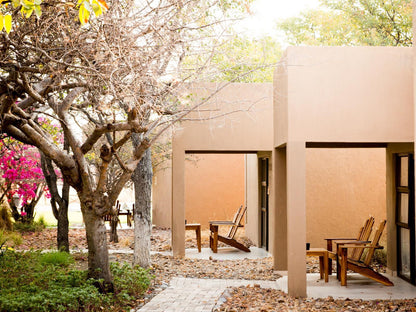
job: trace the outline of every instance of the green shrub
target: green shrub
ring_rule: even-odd
[[[48,264],[64,266],[68,266],[75,261],[74,260],[73,258],[69,253],[57,251],[53,251],[55,252],[50,252],[44,253],[41,255],[40,262],[42,264]]]
[[[0,257],[7,250],[12,248],[21,244],[22,240],[22,236],[18,233],[12,232],[5,232],[7,231],[0,230]]]
[[[386,266],[387,266],[387,251],[384,249],[376,249],[373,257],[373,261],[381,265]]]
[[[53,312],[58,311],[106,311],[109,306],[112,311],[125,311],[136,304],[136,300],[146,291],[150,283],[150,277],[147,271],[138,267],[132,268],[128,265],[111,264],[111,269],[114,276],[115,293],[101,294],[94,285],[95,281],[87,278],[87,272],[73,269],[73,258],[68,254],[61,252],[42,253],[37,251],[23,252],[10,251],[5,253],[0,259],[0,311],[49,311]]]
[[[114,278],[114,291],[116,295],[120,301],[131,300],[135,298],[139,297],[144,294],[149,287],[150,286],[151,278],[149,271],[138,266],[131,267],[130,265],[126,264],[121,265],[116,262],[110,264],[110,268]]]
[[[23,232],[39,232],[43,231],[46,227],[47,224],[46,223],[43,217],[42,216],[39,220],[31,222],[31,223],[18,222],[14,223],[14,228],[16,231]]]

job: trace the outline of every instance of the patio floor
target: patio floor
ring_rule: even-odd
[[[308,297],[315,298],[324,298],[331,296],[335,299],[343,299],[347,298],[354,299],[372,300],[377,299],[383,299],[387,300],[392,299],[409,299],[416,298],[416,287],[405,281],[399,278],[386,275],[394,284],[394,286],[385,286],[372,280],[355,273],[348,274],[348,286],[344,287],[340,286],[340,282],[336,280],[336,275],[329,276],[329,282],[325,284],[324,280],[320,280],[319,273],[307,274],[307,291]],[[277,280],[278,288],[279,289],[287,293],[287,276],[283,276],[281,279]],[[286,273],[283,272],[278,272],[282,275]]]
[[[319,273],[307,274],[307,289],[308,297],[317,298],[325,298],[331,295],[334,299],[339,298],[344,298],[370,300],[379,299],[409,299],[416,298],[416,287],[397,277],[387,276],[395,285],[391,287],[382,285],[358,274],[348,274],[348,286],[342,287],[337,280],[335,275],[329,276],[329,282],[327,283],[319,279]],[[218,253],[214,253],[208,248],[202,248],[201,254],[195,249],[186,249],[186,257],[197,259],[208,259],[225,260],[235,260],[247,258],[252,259],[269,257],[271,256],[265,249],[254,247],[250,247],[251,252],[247,253],[233,248],[219,248]],[[277,280],[277,289],[287,292],[287,272],[279,272],[283,277]]]

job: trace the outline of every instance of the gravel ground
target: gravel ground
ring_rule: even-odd
[[[214,310],[218,312],[255,311],[263,312],[270,311],[387,311],[405,311],[416,312],[416,300],[369,301],[355,300],[335,300],[330,297],[323,299],[299,299],[293,298],[280,291],[269,289],[263,289],[257,286],[229,288],[224,294],[225,302]],[[139,302],[139,307],[147,302],[161,291],[168,287],[170,279],[175,276],[202,278],[245,279],[262,280],[277,280],[280,276],[273,271],[272,258],[252,260],[247,259],[235,261],[230,259],[226,261],[179,258],[158,254],[154,254],[152,258],[152,265],[151,272],[155,277],[145,298]],[[25,234],[23,243],[19,248],[23,250],[38,249],[56,249],[56,229],[47,229],[40,233],[31,233]],[[85,233],[84,229],[70,229],[70,246],[73,251],[77,266],[83,269],[87,268],[87,254],[75,251],[86,249]],[[151,237],[153,251],[171,251],[170,230],[161,228],[154,228]],[[109,248],[113,250],[128,250],[133,248],[133,229],[118,230],[119,238],[119,244],[109,243]],[[110,261],[126,262],[132,263],[134,255],[121,253],[110,254]],[[187,230],[185,244],[186,248],[196,248],[195,233]],[[307,272],[319,272],[319,264],[316,257],[308,258]],[[202,247],[209,247],[208,231],[202,231]],[[250,245],[250,241],[241,236],[238,239]]]

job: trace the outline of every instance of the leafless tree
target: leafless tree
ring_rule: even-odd
[[[72,3],[49,0],[42,4],[42,16],[38,20],[33,16],[26,20],[17,9],[13,15],[14,26],[10,34],[0,33],[0,122],[1,132],[17,139],[24,143],[34,145],[61,170],[64,180],[75,189],[78,195],[85,224],[89,255],[89,277],[102,279],[104,291],[112,285],[103,215],[109,213],[123,187],[129,179],[145,152],[157,138],[160,133],[207,99],[192,107],[184,103],[182,92],[187,82],[201,77],[203,68],[210,62],[202,61],[199,67],[179,66],[187,54],[211,51],[216,35],[225,31],[219,24],[224,20],[222,4],[234,1],[214,0],[140,0],[114,1],[102,18],[93,20],[87,25],[81,27],[77,19],[76,0]],[[41,115],[56,119],[60,123],[69,146],[70,152],[54,140],[53,136],[39,125],[37,118]],[[120,149],[130,141],[134,135],[140,139],[131,146],[128,159],[124,160],[118,154]],[[91,163],[93,147],[99,150],[100,166],[95,170]],[[116,161],[122,170],[119,175],[109,177],[109,164]],[[111,141],[105,137],[111,133],[115,139]],[[108,178],[112,179],[111,187],[107,187]]]

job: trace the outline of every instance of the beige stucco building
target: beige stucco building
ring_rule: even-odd
[[[176,255],[184,255],[184,220],[200,223],[207,226],[209,220],[230,219],[239,205],[244,204],[248,209],[245,228],[245,234],[258,246],[262,246],[273,253],[277,228],[273,199],[273,163],[272,159],[273,143],[273,84],[230,84],[218,93],[203,110],[194,113],[196,120],[182,123],[173,136],[173,168],[177,170],[172,179],[172,165],[168,164],[155,175],[153,201],[153,222],[157,225],[172,227],[173,237],[173,248]],[[348,236],[362,226],[363,220],[371,214],[379,220],[386,218],[385,199],[386,186],[385,173],[385,152],[384,148],[361,149],[332,149],[322,148],[307,151],[306,177],[308,188],[306,196],[307,203],[307,240],[313,247],[325,247],[324,237]],[[194,92],[203,96],[220,86],[211,84],[197,87]],[[340,228],[338,220],[348,220],[348,225]],[[177,201],[172,214],[170,208],[172,204],[170,198]],[[371,190],[365,187],[372,184]]]
[[[230,154],[243,155],[243,200],[247,207],[246,234],[257,246],[264,246],[273,254],[275,269],[288,271],[288,291],[293,296],[306,296],[306,260],[305,243],[309,242],[314,246],[324,246],[324,237],[349,236],[357,231],[370,213],[379,221],[387,219],[384,241],[386,247],[389,273],[397,275],[416,285],[416,247],[414,193],[414,109],[415,105],[413,61],[416,55],[411,48],[375,47],[289,47],[276,70],[273,84],[238,84],[222,85],[210,84],[193,86],[193,94],[202,98],[219,87],[223,88],[201,109],[192,114],[189,121],[183,122],[173,135],[171,169],[157,175],[154,192],[154,218],[161,221],[167,215],[171,218],[172,242],[174,255],[184,256],[185,220],[200,198],[190,194],[195,191],[198,177],[215,180],[217,175],[209,176],[211,164],[206,165],[208,169],[192,176],[192,168],[187,168],[187,159],[192,155]],[[212,217],[208,212],[199,221],[197,212],[192,222],[205,222]],[[218,202],[201,208],[205,213],[209,207],[218,206]],[[195,192],[210,192],[211,188],[206,187]],[[171,204],[171,214],[165,207]]]
[[[274,112],[275,124],[273,157],[275,166],[274,174],[275,214],[275,227],[281,230],[275,233],[274,248],[280,251],[275,257],[275,266],[288,272],[288,283],[289,293],[298,296],[306,296],[306,284],[304,248],[306,240],[307,218],[307,192],[308,186],[306,176],[307,152],[316,148],[383,148],[386,152],[386,196],[388,268],[391,274],[397,274],[415,284],[414,186],[413,157],[414,135],[413,56],[412,49],[406,48],[376,47],[349,47],[313,48],[298,47],[288,49],[275,74],[274,91]],[[367,185],[366,188],[371,189],[373,185]],[[340,225],[345,223],[340,219]]]

